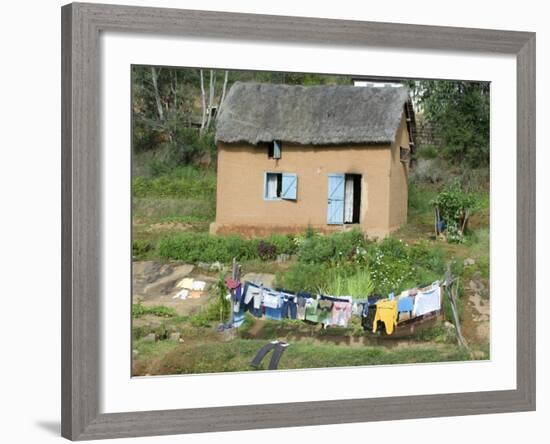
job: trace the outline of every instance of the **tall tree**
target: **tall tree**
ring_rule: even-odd
[[[482,82],[427,80],[417,82],[415,94],[425,113],[426,118],[434,124],[444,143],[444,154],[454,163],[474,167],[489,165],[490,106],[490,86],[488,82]]]

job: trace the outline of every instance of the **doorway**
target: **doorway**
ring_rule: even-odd
[[[361,191],[362,175],[358,174],[346,174],[345,177],[344,204],[344,224],[360,224],[361,204]]]

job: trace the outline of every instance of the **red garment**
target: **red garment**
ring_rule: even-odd
[[[230,278],[226,278],[225,281],[225,283],[229,290],[235,290],[240,284],[240,282],[234,279]]]

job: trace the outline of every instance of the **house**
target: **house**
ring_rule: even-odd
[[[384,237],[405,223],[407,218],[408,184],[407,180],[409,164],[414,148],[414,115],[406,87],[312,86],[295,86],[236,82],[230,89],[218,116],[216,135],[218,154],[216,221],[209,227],[212,233],[221,234],[236,233],[248,236],[262,236],[272,233],[291,233],[303,231],[308,225],[321,232],[330,232],[357,226],[370,237]]]

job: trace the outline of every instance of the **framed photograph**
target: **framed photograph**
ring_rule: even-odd
[[[535,33],[76,3],[62,7],[63,94],[62,137],[63,260],[62,329],[62,435],[75,440],[327,424],[535,410]]]

